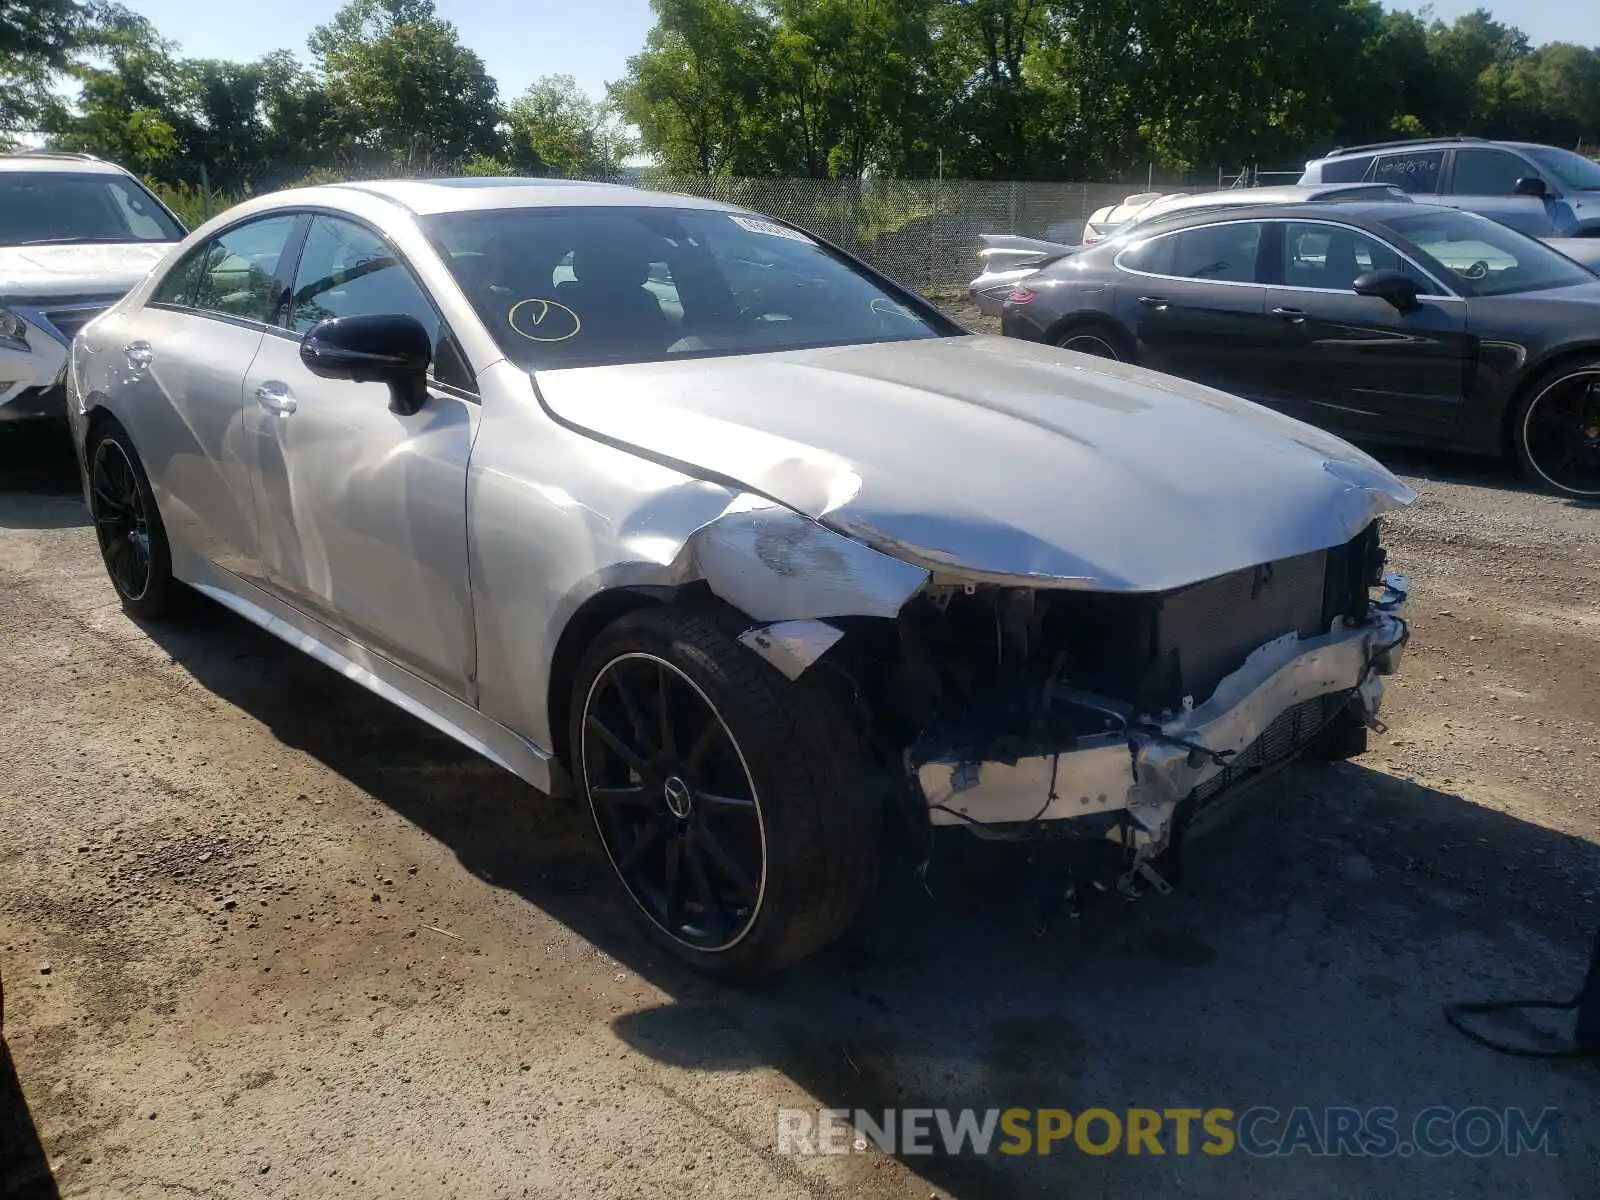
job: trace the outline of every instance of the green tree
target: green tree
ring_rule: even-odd
[[[79,53],[95,40],[101,14],[80,0],[8,0],[0,6],[0,144],[8,143],[14,134],[41,130],[45,124],[60,121],[59,102],[51,90],[53,83],[73,66]]]
[[[769,126],[762,108],[765,70],[771,59],[771,29],[763,16],[743,0],[650,0],[657,18],[640,53],[628,59],[626,76],[611,86],[609,95],[623,119],[640,130],[642,144],[670,171],[707,175],[771,173]]]
[[[308,45],[324,77],[332,127],[342,142],[355,149],[375,154],[398,166],[423,169],[499,150],[497,88],[479,56],[461,45],[455,26],[439,17],[431,0],[353,0],[313,32]]]
[[[593,101],[569,75],[550,75],[538,79],[507,108],[506,118],[509,161],[516,169],[537,174],[551,173],[573,177],[602,176],[615,169],[632,148],[631,140],[615,119],[609,103]]]
[[[91,152],[160,178],[175,178],[185,135],[193,123],[179,110],[181,63],[174,57],[175,45],[160,38],[148,20],[121,9],[112,13],[97,35],[99,53],[94,62],[78,62],[70,68],[81,89],[75,112],[61,108],[47,115],[45,129],[54,147]]]

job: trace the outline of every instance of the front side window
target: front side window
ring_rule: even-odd
[[[1294,288],[1325,288],[1329,291],[1349,291],[1356,278],[1371,270],[1401,270],[1406,262],[1387,246],[1348,226],[1330,226],[1292,221],[1283,228],[1283,283]]]
[[[178,242],[185,233],[145,189],[134,180],[117,175],[39,171],[0,172],[0,245],[18,245],[162,242]]]
[[[1529,155],[1554,176],[1564,188],[1582,191],[1600,191],[1600,163],[1570,151],[1553,147],[1533,147],[1528,150]]]
[[[207,312],[266,322],[280,309],[285,283],[279,271],[283,250],[297,219],[292,213],[252,221],[223,232],[209,243],[199,275],[193,306]]]
[[[1535,239],[1480,215],[1453,210],[1429,210],[1420,215],[1385,219],[1384,224],[1416,249],[1421,260],[1447,280],[1456,280],[1467,294],[1486,296],[1543,290],[1595,282],[1596,275]]]
[[[1285,224],[1283,278],[1285,286],[1347,291],[1361,274],[1376,270],[1395,270],[1407,274],[1417,286],[1419,294],[1438,294],[1440,289],[1420,271],[1390,247],[1361,231],[1342,225],[1291,222]]]
[[[406,314],[421,321],[433,341],[437,341],[441,319],[408,268],[397,258],[391,247],[373,232],[359,224],[325,216],[313,217],[298,264],[293,290],[292,327],[301,334],[328,318],[362,315]]]
[[[529,208],[440,214],[424,221],[430,237],[486,327],[509,357],[527,369],[664,360],[686,356],[752,353],[821,346],[949,336],[961,331],[796,230],[747,214],[704,210],[609,206],[593,208]]]
[[[1518,180],[1536,174],[1533,168],[1517,156],[1503,151],[1482,149],[1463,149],[1456,152],[1452,186],[1452,194],[1467,196],[1487,196],[1500,197],[1513,195]]]
[[[1444,155],[1442,150],[1412,151],[1385,155],[1378,158],[1372,176],[1372,182],[1396,186],[1410,194],[1433,194],[1437,192]]]
[[[434,371],[439,380],[470,389],[470,375],[448,329],[419,282],[389,244],[370,229],[355,222],[322,215],[313,216],[299,260],[292,289],[291,328],[303,334],[325,319],[366,315],[409,315],[421,322],[434,348]]]

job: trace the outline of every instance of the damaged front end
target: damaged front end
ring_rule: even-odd
[[[1047,831],[1093,841],[1125,891],[1139,878],[1163,886],[1152,866],[1192,816],[1238,785],[1296,757],[1340,723],[1377,727],[1383,676],[1396,671],[1409,629],[1400,614],[1408,588],[1403,577],[1386,574],[1375,521],[1347,544],[1253,567],[1162,593],[1109,593],[1045,587],[1009,587],[936,576],[889,621],[835,622],[840,638],[819,634],[816,622],[792,622],[750,631],[745,643],[795,675],[824,654],[851,679],[891,773],[901,773],[913,806],[929,825],[963,825],[984,836],[1021,838]]]

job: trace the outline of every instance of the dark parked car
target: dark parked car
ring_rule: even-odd
[[[1301,184],[1317,184],[1365,181],[1399,186],[1420,202],[1434,202],[1485,215],[1528,234],[1541,237],[1600,237],[1600,164],[1563,148],[1523,142],[1492,142],[1477,138],[1458,137],[1386,142],[1342,148],[1307,164]]]
[[[1538,484],[1567,495],[1600,499],[1600,277],[1539,241],[1476,214],[1430,205],[1365,202],[1204,213],[1155,221],[1142,235],[1049,262],[1015,284],[1001,314],[1006,335],[1150,367],[1228,391],[1353,437],[1513,454]]]

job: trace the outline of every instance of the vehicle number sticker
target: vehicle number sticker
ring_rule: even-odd
[[[797,231],[768,221],[735,215],[730,218],[740,227],[750,232],[794,240],[810,245],[816,244],[812,239]]]

